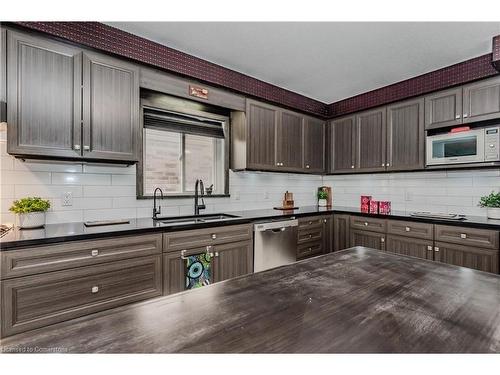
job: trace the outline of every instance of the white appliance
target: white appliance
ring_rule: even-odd
[[[468,163],[495,162],[500,160],[500,126],[489,127],[473,129],[465,131],[427,136],[426,141],[426,165],[434,165]]]

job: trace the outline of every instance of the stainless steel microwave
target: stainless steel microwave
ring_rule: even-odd
[[[426,142],[426,165],[433,165],[467,163],[475,163],[495,161],[500,161],[500,156],[499,152],[500,144],[500,126],[479,128],[466,131],[428,136]]]

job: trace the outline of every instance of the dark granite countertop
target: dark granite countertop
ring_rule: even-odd
[[[397,255],[361,247],[356,247],[177,294],[98,313],[3,339],[0,349],[4,352],[21,352],[36,347],[43,351],[59,348],[61,352],[88,353],[382,353],[473,353],[500,352],[500,292],[500,276],[441,263]]]
[[[336,206],[328,208],[313,206],[305,206],[292,211],[283,211],[271,209],[266,209],[225,212],[239,217],[216,222],[209,222],[192,224],[170,225],[163,224],[150,218],[129,219],[129,224],[112,225],[93,227],[87,227],[81,222],[57,224],[48,224],[42,229],[21,230],[17,228],[10,230],[4,237],[0,238],[0,250],[4,251],[21,247],[48,244],[68,241],[89,239],[141,233],[177,231],[182,230],[228,225],[248,223],[256,221],[270,219],[274,220],[278,219],[329,213],[343,213],[373,217],[416,221],[452,225],[456,225],[500,230],[500,220],[493,220],[483,217],[467,216],[466,220],[457,221],[437,219],[415,218],[404,212],[395,211],[388,215],[378,215],[361,213],[359,208],[345,207]]]

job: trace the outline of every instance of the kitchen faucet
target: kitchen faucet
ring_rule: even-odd
[[[199,213],[200,209],[204,209],[206,208],[203,197],[204,195],[204,187],[203,182],[201,179],[197,179],[195,185],[195,192],[194,209],[194,213],[195,215],[199,215]],[[201,199],[201,204],[198,203],[199,196]],[[200,189],[199,193],[198,194],[198,189]]]
[[[157,219],[157,215],[160,214],[161,214],[161,205],[158,206],[158,208],[156,208],[156,195],[157,191],[159,191],[161,196],[162,201],[163,199],[163,193],[161,189],[157,187],[154,191],[154,193],[153,200],[154,198],[153,205],[154,203],[153,212],[153,219]]]

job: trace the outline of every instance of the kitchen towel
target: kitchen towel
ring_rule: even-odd
[[[192,289],[201,287],[210,284],[211,277],[212,273],[212,256],[207,252],[198,254],[186,257],[186,289]]]

